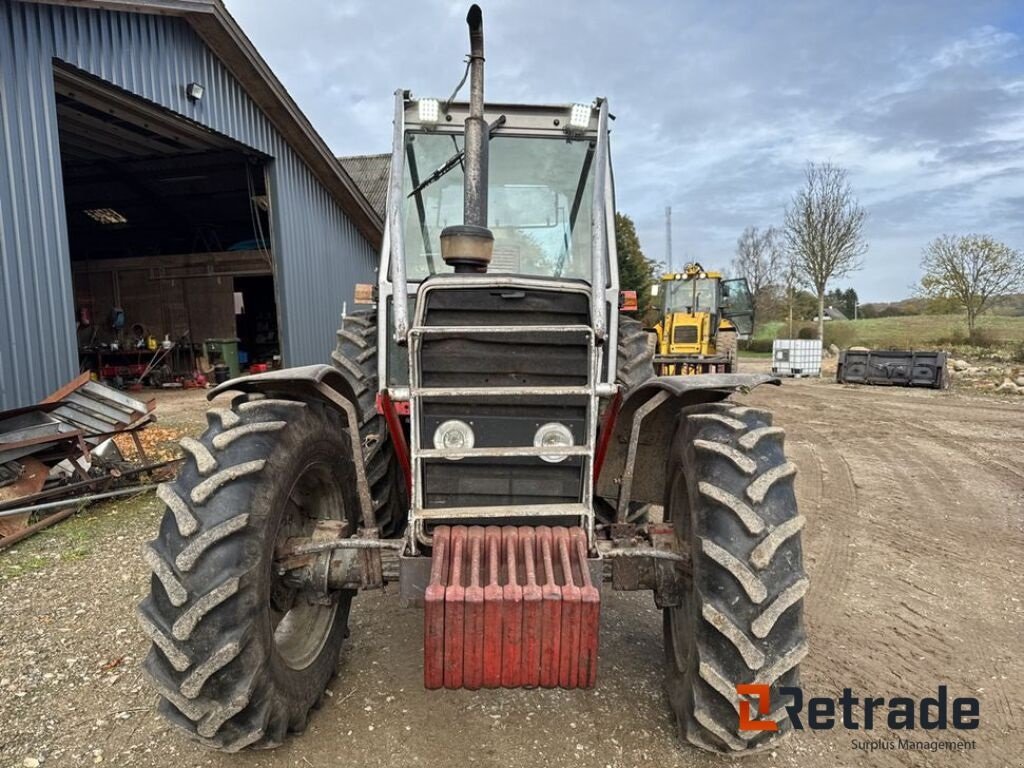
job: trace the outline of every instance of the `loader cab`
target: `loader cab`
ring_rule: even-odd
[[[735,372],[735,342],[737,338],[747,338],[752,331],[753,311],[748,282],[742,278],[725,280],[720,272],[706,270],[700,263],[687,264],[682,272],[666,274],[661,280],[657,291],[658,321],[654,329],[657,335],[657,353],[655,357],[655,370],[661,375],[674,375],[686,373]]]

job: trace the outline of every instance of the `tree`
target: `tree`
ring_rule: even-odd
[[[805,185],[794,197],[790,206],[786,209],[784,228],[786,244],[801,280],[815,290],[818,298],[819,338],[823,338],[825,296],[829,281],[847,275],[861,266],[860,258],[867,249],[862,233],[866,212],[858,203],[849,184],[847,171],[829,163],[809,163],[805,172]]]
[[[738,278],[746,278],[752,295],[755,323],[759,317],[763,320],[768,310],[775,302],[776,287],[784,280],[784,261],[778,231],[772,227],[762,230],[754,226],[747,226],[737,241],[736,254],[732,264],[734,276]]]
[[[859,298],[855,290],[852,287],[843,292],[842,304],[844,313],[851,319],[856,319],[858,315],[858,310]]]
[[[826,296],[826,305],[840,311],[849,319],[854,319],[856,315],[856,308],[858,301],[858,297],[855,290],[851,288],[843,290],[837,288],[828,292]]]
[[[921,263],[924,274],[921,280],[921,290],[927,296],[934,298],[953,298],[966,314],[970,339],[975,340],[977,318],[990,304],[994,298],[1024,289],[1024,254],[985,235],[971,235],[962,236],[941,235],[925,247]]]
[[[641,318],[652,309],[651,287],[655,280],[656,262],[647,258],[644,254],[632,219],[627,214],[615,213],[615,233],[620,289],[637,291],[638,314]]]
[[[784,264],[783,275],[786,296],[786,300],[788,311],[788,338],[792,339],[795,338],[794,333],[795,306],[797,302],[797,294],[800,283],[797,267],[791,254],[786,257]]]

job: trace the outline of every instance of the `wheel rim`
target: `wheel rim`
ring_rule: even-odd
[[[689,668],[694,643],[692,623],[698,619],[693,612],[693,578],[687,580],[687,586],[683,591],[680,606],[668,608],[665,621],[666,651],[669,663],[677,673],[685,675]],[[686,481],[681,471],[675,471],[666,508],[669,512],[679,547],[685,549],[690,549],[690,512]]]
[[[283,577],[272,568],[270,597],[268,604],[275,649],[285,664],[293,670],[305,669],[319,657],[333,628],[338,609],[337,601],[327,604],[313,602],[312,595],[294,589],[285,582]],[[326,463],[316,462],[308,465],[296,476],[288,495],[285,509],[275,541],[275,551],[290,538],[302,538],[310,536],[318,521],[344,519],[344,498],[333,471]]]

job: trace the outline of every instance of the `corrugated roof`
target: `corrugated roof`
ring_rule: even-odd
[[[344,169],[370,203],[374,210],[383,221],[385,216],[386,200],[390,166],[390,154],[374,154],[340,157],[338,158]]]

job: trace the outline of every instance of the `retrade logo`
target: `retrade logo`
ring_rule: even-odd
[[[839,727],[848,730],[874,730],[876,718],[892,731],[922,730],[975,730],[980,725],[980,701],[973,697],[958,697],[950,700],[947,687],[939,684],[936,695],[917,699],[909,697],[855,697],[851,688],[844,688],[840,698],[816,697],[805,699],[803,688],[781,686],[777,692],[791,703],[783,705],[793,729],[804,730],[804,721],[811,730],[830,730]],[[778,717],[771,711],[771,690],[768,684],[737,684],[739,731],[779,731]],[[761,719],[755,719],[752,710],[755,705],[757,714]]]
[[[757,702],[757,707],[759,715],[770,715],[770,686],[766,684],[736,684],[736,690],[739,697],[739,729],[749,731],[778,731],[778,724],[773,720],[751,720],[751,701],[747,697],[754,697]]]

